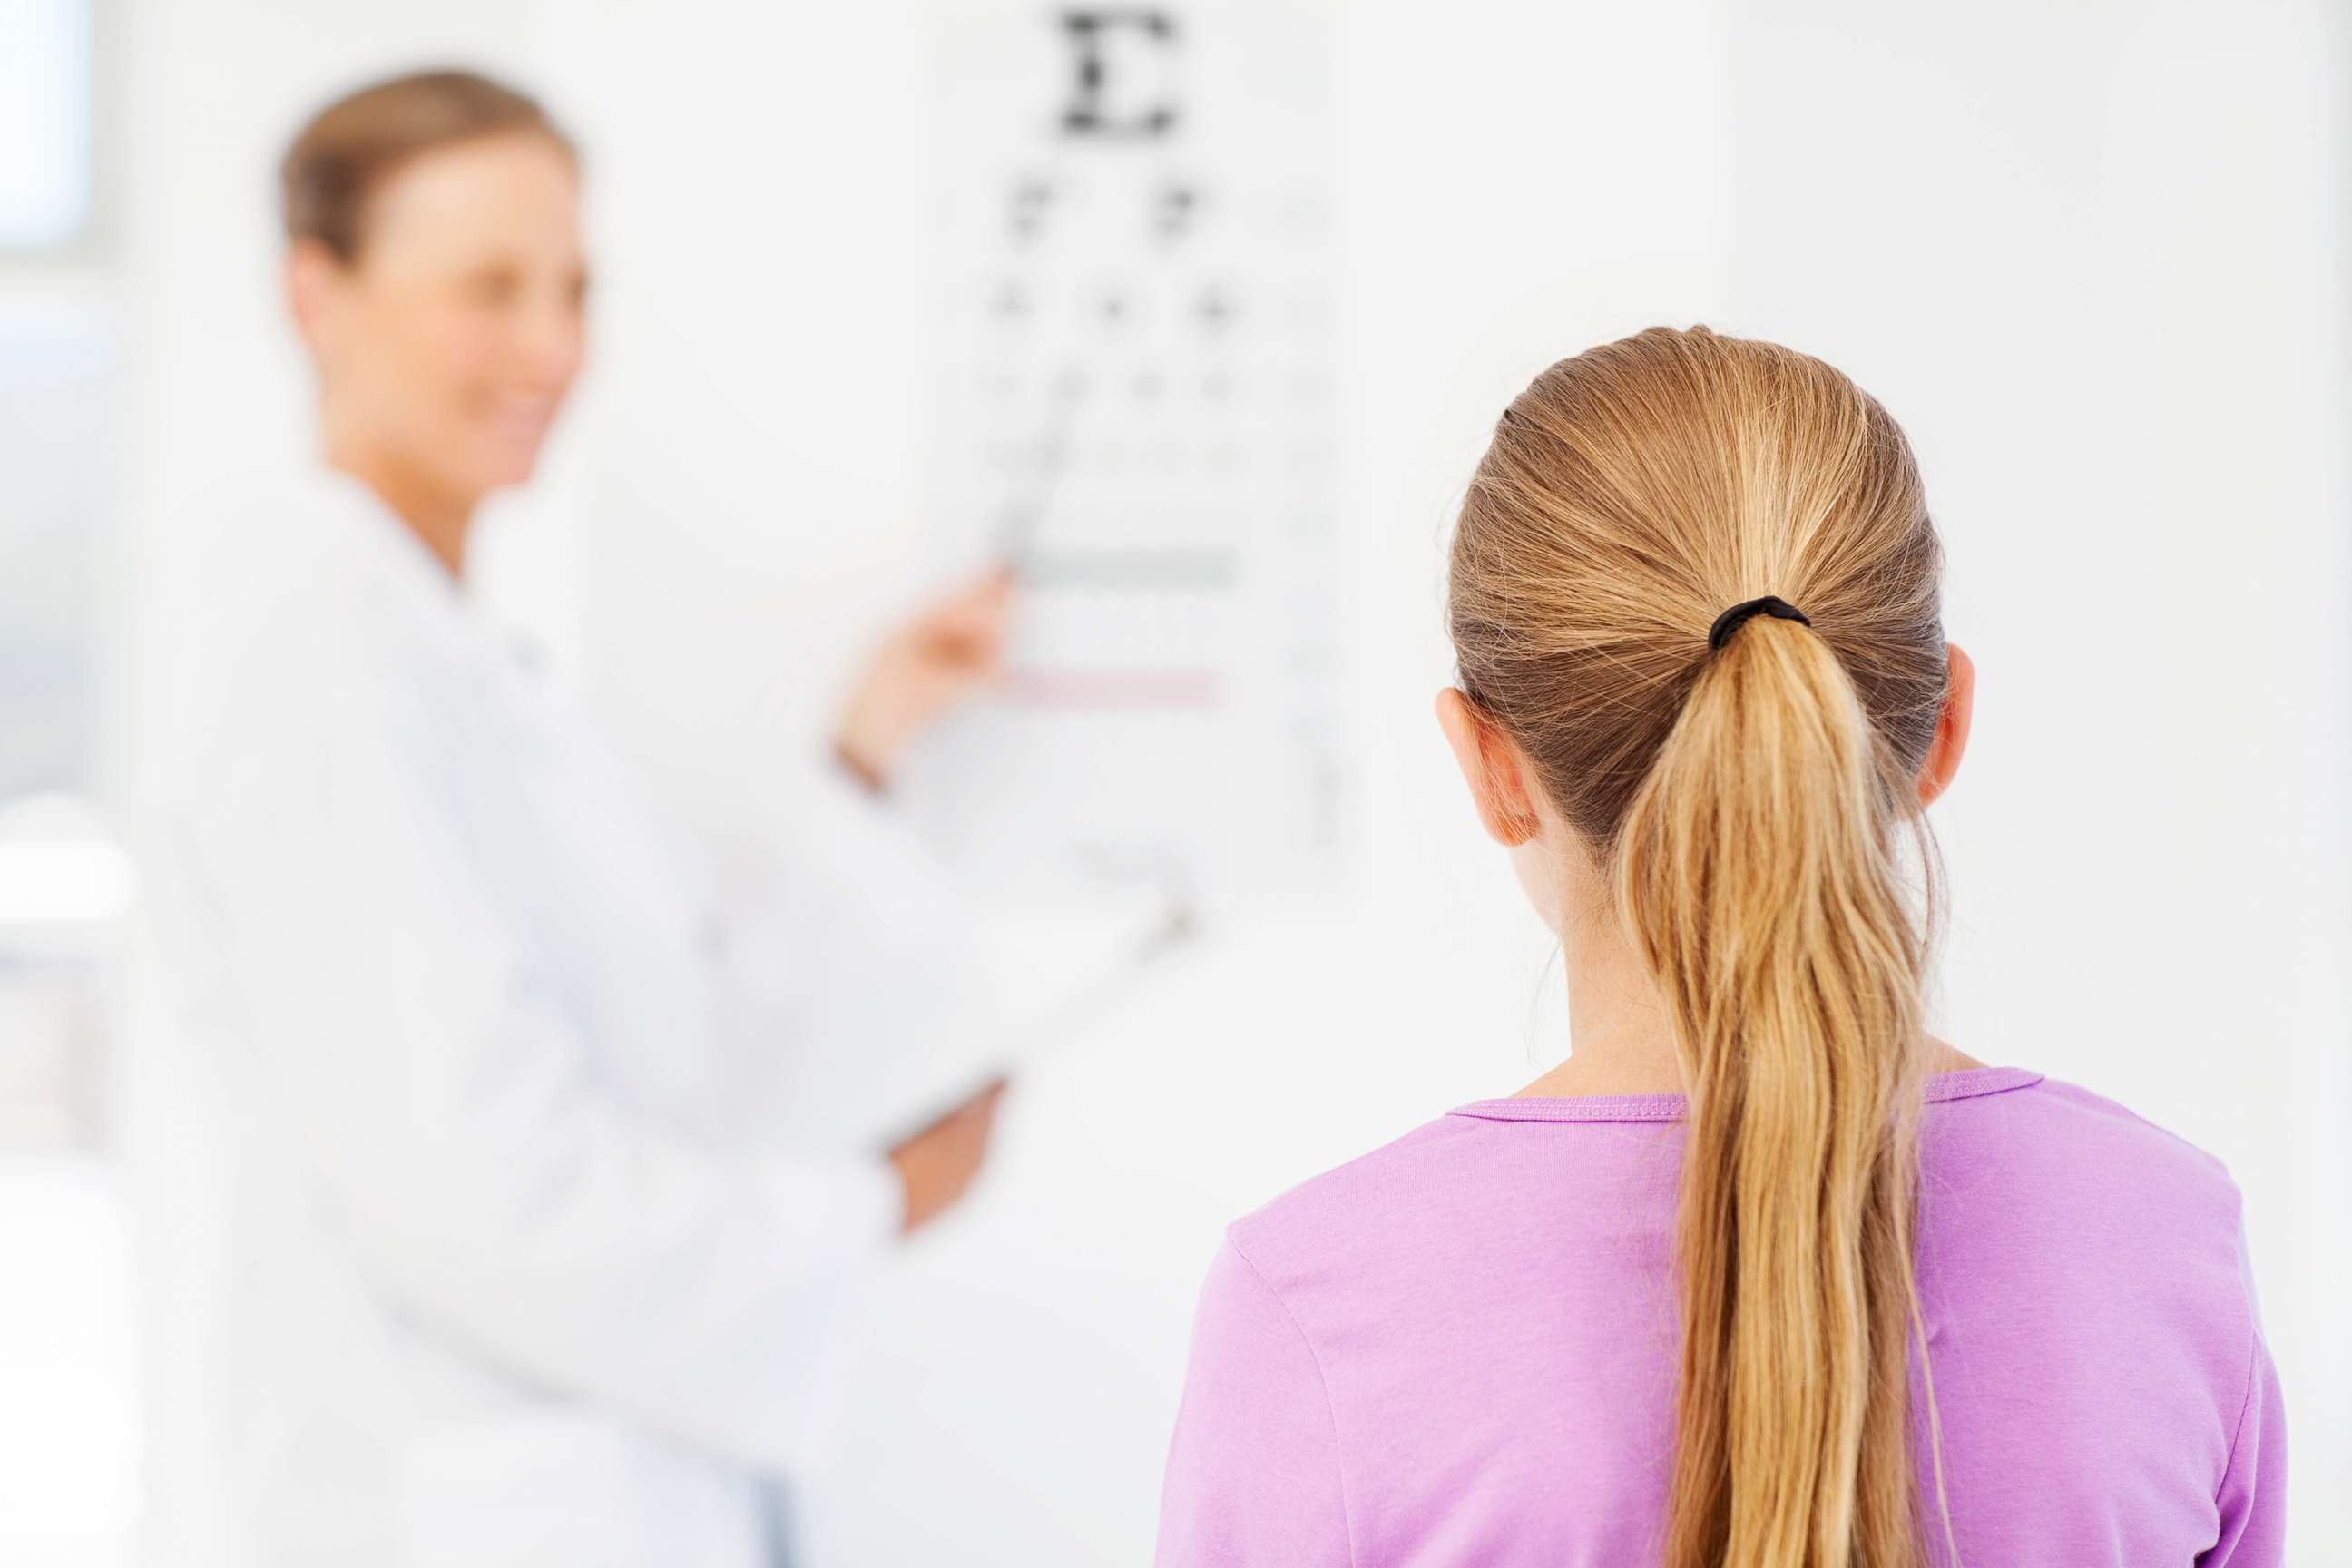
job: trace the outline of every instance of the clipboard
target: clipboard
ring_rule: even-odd
[[[887,1149],[935,1124],[997,1080],[1016,1080],[1078,1047],[1154,963],[1195,941],[1201,922],[1194,900],[1161,889],[1150,894],[1075,896],[1056,901],[1014,900],[990,910],[990,927],[972,957],[977,965],[994,967],[988,985],[968,987],[960,998],[971,1045],[937,1059],[882,1120],[878,1148]]]

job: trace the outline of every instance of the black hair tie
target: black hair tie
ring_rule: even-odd
[[[1776,595],[1766,595],[1730,606],[1717,616],[1707,636],[1710,650],[1719,649],[1733,632],[1749,617],[1759,613],[1811,625],[1810,618],[1795,606]]]

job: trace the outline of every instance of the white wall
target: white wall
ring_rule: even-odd
[[[1146,1554],[1192,1290],[1223,1218],[1464,1099],[1511,1089],[1561,1050],[1556,972],[1465,810],[1426,711],[1445,670],[1435,576],[1448,508],[1502,403],[1549,359],[1654,321],[1704,321],[1820,353],[1880,395],[1916,438],[1951,560],[1948,623],[1981,671],[1973,754],[1940,816],[1957,899],[1943,1025],[1964,1049],[2086,1083],[2221,1154],[2244,1187],[2267,1316],[2294,1407],[2299,1563],[2352,1562],[2347,1362],[2347,906],[2344,783],[2352,756],[2352,572],[2345,540],[2345,41],[2325,0],[2211,7],[2005,0],[1957,10],[1838,3],[1470,4],[1343,11],[1346,511],[1359,531],[1342,570],[1353,791],[1343,883],[1229,931],[1155,979],[1089,1046],[1045,1068],[1009,1102],[1003,1158],[968,1212],[913,1251],[882,1296],[858,1352],[867,1399],[842,1432],[831,1500],[814,1519],[825,1562],[1131,1562]],[[133,240],[145,373],[134,501],[152,521],[293,424],[299,397],[269,286],[268,159],[299,110],[351,76],[447,47],[545,84],[588,143],[600,271],[599,357],[535,518],[538,570],[562,573],[589,694],[675,799],[707,823],[760,816],[763,780],[804,743],[855,645],[918,576],[925,328],[924,16],[913,1],[824,9],[625,0],[587,7],[181,0],[136,9]],[[154,536],[144,559],[178,574],[234,568]]]

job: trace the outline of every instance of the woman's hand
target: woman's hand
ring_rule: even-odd
[[[911,1233],[952,1205],[961,1196],[983,1163],[1005,1080],[1000,1079],[943,1118],[891,1150],[888,1156],[905,1188],[904,1232]]]
[[[875,790],[885,787],[908,743],[948,708],[993,681],[1000,675],[1013,582],[1012,571],[999,567],[929,605],[886,640],[877,651],[844,711],[835,741],[840,760]]]

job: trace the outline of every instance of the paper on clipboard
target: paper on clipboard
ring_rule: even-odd
[[[1149,964],[1192,938],[1195,919],[1189,901],[1172,893],[1093,893],[1045,900],[1034,896],[992,904],[970,953],[950,1040],[940,1042],[882,1118],[885,1147],[922,1130],[999,1079],[1016,1079],[1086,1039]]]
[[[743,1149],[818,1161],[874,1156],[960,1104],[995,1077],[1017,1074],[1089,1035],[1141,966],[1189,931],[1190,888],[1161,876],[1104,888],[1043,872],[983,887],[942,867],[888,810],[828,772],[795,783],[787,798],[793,833],[752,845],[730,844],[716,862],[711,1017],[705,1023],[730,1058],[730,1091],[711,1131]]]

